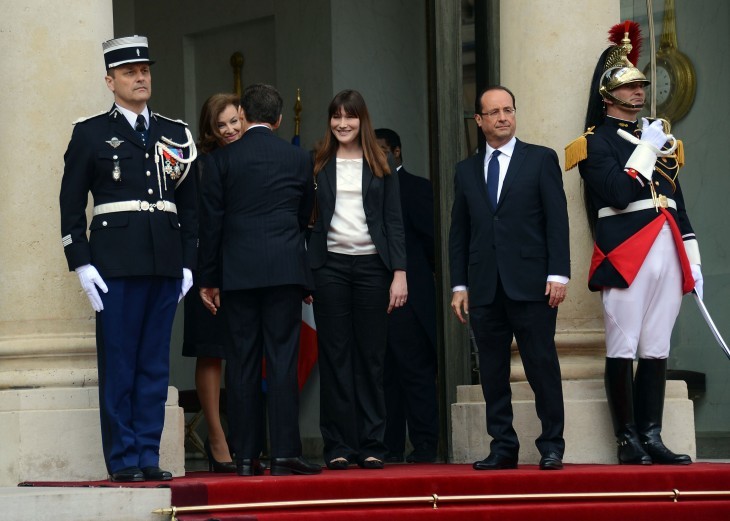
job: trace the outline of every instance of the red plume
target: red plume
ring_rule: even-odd
[[[609,31],[609,36],[608,40],[615,45],[621,45],[625,32],[629,32],[629,38],[633,47],[632,51],[628,56],[629,61],[636,66],[640,53],[642,41],[640,26],[637,22],[626,20],[625,22],[614,25]]]

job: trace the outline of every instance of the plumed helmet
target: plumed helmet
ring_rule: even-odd
[[[609,32],[609,38],[615,45],[609,49],[606,55],[599,87],[599,93],[604,99],[609,99],[621,105],[633,108],[642,108],[613,96],[610,92],[617,88],[632,83],[640,83],[647,86],[650,82],[643,73],[633,65],[638,59],[641,42],[640,26],[635,22],[628,20],[624,23],[615,25]]]

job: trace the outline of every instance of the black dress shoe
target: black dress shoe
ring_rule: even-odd
[[[110,476],[110,481],[115,482],[141,482],[145,481],[145,476],[140,468],[136,467],[129,467],[116,472],[113,472]]]
[[[148,467],[141,468],[143,475],[146,480],[155,481],[167,481],[172,480],[172,476],[171,472],[163,470],[157,466],[152,466]]]
[[[384,462],[380,459],[373,457],[368,457],[358,462],[359,466],[364,469],[377,470],[384,468]]]
[[[404,462],[404,458],[403,453],[398,453],[388,452],[390,453],[386,453],[384,460],[387,463],[402,463]]]
[[[512,457],[494,453],[491,453],[488,457],[483,460],[475,462],[472,467],[476,470],[492,470],[515,469],[517,468],[517,457]]]
[[[303,457],[299,456],[300,457],[277,458],[271,458],[271,475],[279,476],[295,474],[306,475],[319,474],[322,470],[321,466],[307,462]]]
[[[541,457],[539,464],[539,468],[542,470],[559,470],[563,469],[562,457],[556,452],[548,452]]]
[[[258,458],[240,459],[236,464],[236,473],[240,476],[246,476],[263,475],[266,467],[262,464]]]

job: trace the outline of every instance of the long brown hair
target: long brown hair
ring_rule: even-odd
[[[331,102],[328,109],[327,130],[321,146],[317,149],[314,162],[314,171],[315,175],[324,168],[327,163],[336,155],[339,143],[332,133],[330,125],[331,119],[339,113],[340,109],[349,116],[356,117],[360,120],[358,138],[365,159],[376,177],[381,177],[391,173],[386,156],[382,149],[378,146],[368,110],[362,95],[356,90],[343,90],[336,95]]]
[[[223,137],[218,129],[218,117],[229,105],[233,105],[238,110],[241,105],[241,100],[237,95],[226,93],[218,93],[210,96],[204,103],[201,109],[199,121],[199,133],[197,146],[199,153],[209,153],[219,147]]]

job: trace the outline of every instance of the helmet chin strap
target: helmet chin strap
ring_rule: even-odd
[[[627,101],[618,98],[608,91],[605,91],[602,93],[605,99],[606,98],[621,106],[628,108],[636,109],[640,109],[644,107],[645,101],[640,104],[632,104]]]

